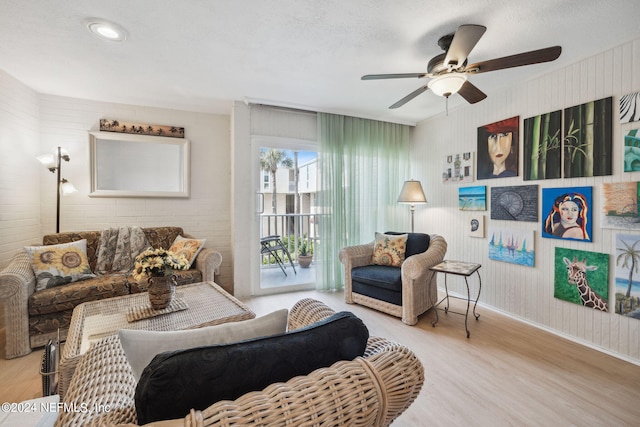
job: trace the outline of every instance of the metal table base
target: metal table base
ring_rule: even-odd
[[[439,321],[438,307],[442,302],[446,300],[446,305],[444,309],[445,313],[461,314],[465,316],[465,329],[467,338],[471,337],[468,327],[468,316],[471,303],[470,286],[469,288],[468,277],[476,273],[479,283],[478,292],[474,302],[473,311],[473,315],[477,321],[481,315],[476,313],[477,303],[479,299],[482,285],[479,271],[481,264],[476,264],[457,261],[444,261],[430,269],[433,271],[444,273],[445,279],[445,296],[433,306],[436,314],[436,319],[431,323],[434,328]],[[448,274],[452,274],[464,277],[467,290],[467,305],[465,313],[449,311],[450,303],[449,298],[466,299],[462,297],[450,296],[448,291],[447,278]]]

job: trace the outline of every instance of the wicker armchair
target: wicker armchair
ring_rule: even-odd
[[[275,383],[260,391],[247,393],[234,401],[220,401],[201,411],[193,410],[183,418],[148,424],[147,426],[179,427],[216,426],[278,426],[282,425],[387,426],[411,405],[418,395],[424,382],[424,368],[411,349],[382,338],[370,338],[364,356],[351,361],[338,362],[327,368],[321,368],[307,375],[293,378],[285,383]],[[65,411],[60,414],[55,426],[135,426],[136,416],[134,398],[136,383],[117,336],[113,336],[96,343],[81,359],[64,400],[66,406],[81,405],[90,408],[109,408],[103,411]],[[295,304],[289,315],[289,329],[294,330],[333,315],[334,311],[318,300],[304,299]]]
[[[418,321],[418,317],[437,303],[437,275],[428,269],[443,261],[447,248],[447,243],[441,235],[431,234],[428,249],[424,252],[407,257],[399,269],[399,275],[402,285],[381,285],[385,289],[380,293],[384,295],[381,299],[375,291],[367,295],[354,291],[352,272],[355,268],[370,265],[375,243],[346,247],[340,250],[339,259],[344,266],[345,280],[345,288],[344,292],[346,302],[352,304],[356,303],[401,318],[403,323],[414,326]],[[396,297],[384,298],[393,292],[398,293]],[[397,286],[397,290],[388,291],[392,286]],[[395,267],[386,267],[392,269]]]

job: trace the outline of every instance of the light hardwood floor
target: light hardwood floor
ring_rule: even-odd
[[[430,325],[434,315],[432,310],[423,315],[416,326],[406,326],[398,319],[360,306],[344,304],[342,293],[319,293],[310,291],[245,299],[258,316],[280,308],[290,308],[299,298],[310,297],[324,301],[337,311],[348,310],[362,318],[372,335],[385,337],[407,345],[415,351],[425,367],[425,384],[417,400],[393,425],[397,427],[432,426],[634,426],[640,425],[640,367],[556,336],[500,314],[479,307],[480,320],[469,319],[470,340],[464,334],[464,316],[439,311],[440,322],[435,328]],[[41,386],[38,370],[41,351],[9,361],[0,359],[0,401],[15,402],[39,396]],[[452,310],[461,311],[466,303],[452,299]],[[4,347],[4,331],[0,335],[0,344]]]

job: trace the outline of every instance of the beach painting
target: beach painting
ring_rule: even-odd
[[[615,245],[615,259],[616,263],[615,276],[615,313],[637,319],[640,319],[640,235],[624,234],[617,234]]]
[[[489,239],[488,250],[489,259],[532,267],[534,266],[535,256],[535,243],[533,230],[521,230],[509,228],[497,227],[490,227],[488,235]]]
[[[458,204],[459,202],[459,210],[468,211],[483,211],[487,210],[486,195],[486,186],[474,186],[470,187],[461,187],[458,189],[459,195]]]

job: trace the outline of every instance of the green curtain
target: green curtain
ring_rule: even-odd
[[[403,230],[406,226],[408,219],[406,206],[400,205],[396,202],[404,181],[408,179],[410,126],[330,114],[318,113],[318,137],[320,178],[318,198],[319,228],[320,243],[315,253],[321,257],[318,264],[317,290],[341,290],[344,286],[343,270],[338,258],[338,252],[342,247],[371,242],[376,231]]]

